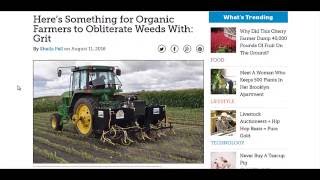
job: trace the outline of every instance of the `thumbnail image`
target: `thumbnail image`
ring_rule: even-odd
[[[34,60],[33,93],[33,163],[200,163],[204,163],[203,92],[203,61],[183,60],[167,61],[163,60],[93,61],[64,61]]]
[[[222,28],[218,27],[213,27],[215,28],[211,28],[211,53],[235,53],[236,51],[236,28],[234,27],[226,27]]]
[[[236,80],[235,82],[237,72],[231,69],[211,69],[211,94],[236,94]]]
[[[233,136],[236,131],[236,111],[234,110],[212,110],[211,113],[211,135],[222,136]]]
[[[212,152],[211,155],[211,168],[214,169],[235,169],[236,167],[236,152]]]

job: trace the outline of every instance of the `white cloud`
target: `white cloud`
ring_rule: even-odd
[[[62,75],[64,76],[54,78],[53,80],[50,80],[46,82],[46,86],[47,88],[56,89],[62,89],[60,88],[64,89],[69,87],[70,79],[70,75]]]

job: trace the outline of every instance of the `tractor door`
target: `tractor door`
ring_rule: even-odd
[[[72,95],[73,95],[75,90],[79,90],[80,88],[80,71],[76,71],[74,72],[73,72],[72,87]]]
[[[77,71],[73,73],[72,89],[72,93],[74,93],[75,90],[83,90],[87,89],[87,80],[88,82],[87,71],[85,70],[81,70],[83,71]]]
[[[78,99],[82,97],[82,93],[81,90],[83,90],[87,89],[88,85],[88,77],[86,69],[81,71],[77,71],[73,72],[72,78],[71,93],[71,101],[69,109],[69,113],[72,113],[74,104],[76,103]]]

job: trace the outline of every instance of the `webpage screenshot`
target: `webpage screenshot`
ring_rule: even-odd
[[[0,133],[1,147],[0,152],[0,168],[24,168],[31,169],[53,168],[154,169],[320,169],[320,163],[320,25],[320,12],[290,11],[86,11],[42,11],[12,12],[0,12],[0,22],[4,25],[0,29],[0,57],[4,62],[0,72],[2,81],[1,90],[2,127]]]

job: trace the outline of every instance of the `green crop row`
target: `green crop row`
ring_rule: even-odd
[[[139,100],[140,99],[141,99],[145,100],[147,104],[161,104],[173,107],[181,107],[198,108],[203,107],[203,99],[204,101],[203,89],[187,89],[183,90],[178,90],[158,91],[147,91],[138,93]]]
[[[182,107],[195,108],[199,108],[203,107],[203,89],[186,89],[182,90],[178,90],[158,91],[146,91],[138,92],[138,98],[146,101],[147,104],[157,104],[166,105],[172,107]],[[62,102],[60,96],[53,96],[49,97],[34,98],[33,105],[33,113],[42,112],[48,112],[57,111],[59,106]]]
[[[35,98],[33,102],[33,112],[48,112],[57,111],[58,106],[62,103],[60,98],[56,97],[57,98],[47,97],[44,97],[40,98]]]

